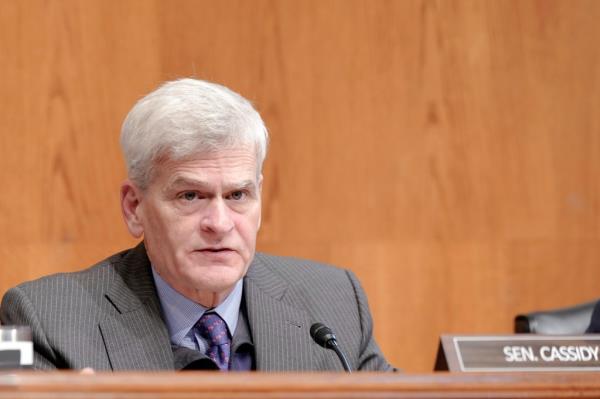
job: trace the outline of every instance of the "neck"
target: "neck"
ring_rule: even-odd
[[[203,292],[196,290],[192,296],[185,295],[191,300],[201,305],[206,308],[210,309],[216,307],[224,301],[231,292],[232,288],[224,292]]]

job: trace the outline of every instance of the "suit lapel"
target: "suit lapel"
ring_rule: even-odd
[[[266,265],[257,254],[244,280],[244,291],[249,323],[255,349],[257,370],[266,371],[280,371],[309,370],[313,369],[312,341],[309,334],[310,322],[307,312],[291,305],[286,300],[292,295],[288,290],[288,283],[284,280],[274,271],[269,269],[270,265]]]
[[[108,288],[106,295],[107,300],[112,304],[114,311],[109,312],[107,316],[99,325],[109,359],[113,370],[123,370],[144,369],[148,370],[167,369],[173,369],[174,365],[173,353],[171,348],[169,335],[165,324],[161,316],[160,305],[151,273],[151,267],[142,243],[115,262],[113,266],[117,274],[116,278]]]

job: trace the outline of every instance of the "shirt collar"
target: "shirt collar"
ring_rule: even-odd
[[[174,289],[155,272],[154,267],[152,267],[152,272],[163,314],[169,333],[172,344],[179,345],[190,330],[204,313],[209,309],[187,298]],[[225,322],[232,337],[237,326],[243,289],[243,281],[241,278],[236,284],[231,292],[222,303],[213,309]]]

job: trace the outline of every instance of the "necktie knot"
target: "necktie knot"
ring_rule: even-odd
[[[198,333],[207,341],[208,345],[207,355],[218,365],[221,370],[227,370],[228,368],[230,355],[230,346],[231,342],[226,324],[222,318],[217,314],[212,312],[207,312],[201,317],[197,323]]]

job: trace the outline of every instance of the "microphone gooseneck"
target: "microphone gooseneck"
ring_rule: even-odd
[[[330,349],[334,351],[338,357],[345,371],[350,373],[351,369],[348,361],[345,355],[341,350],[338,345],[336,337],[332,330],[328,327],[321,323],[314,323],[310,329],[310,334],[313,340],[318,344],[326,349]]]

